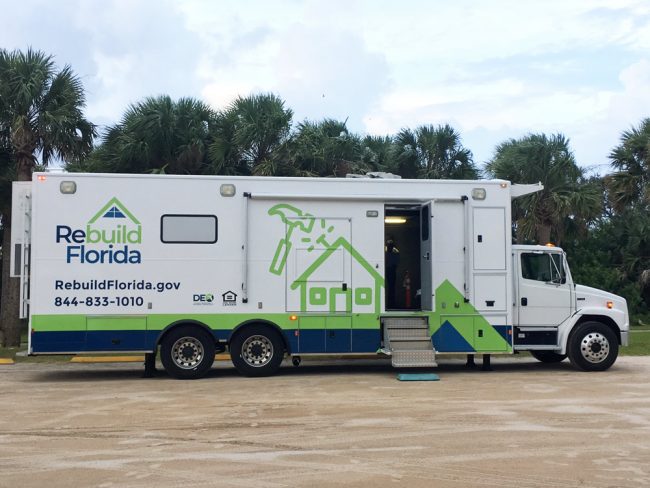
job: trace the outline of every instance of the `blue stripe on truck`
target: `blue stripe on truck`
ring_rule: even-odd
[[[33,353],[119,352],[124,351],[145,352],[153,350],[161,331],[157,330],[142,331],[132,330],[114,331],[54,331],[32,332],[31,344]],[[376,329],[337,329],[333,331],[323,329],[299,330],[283,330],[291,354],[306,353],[367,352],[376,352],[380,346],[380,331]],[[232,332],[228,330],[214,330],[213,334],[217,340],[227,340]],[[329,332],[334,332],[336,337],[329,337]]]

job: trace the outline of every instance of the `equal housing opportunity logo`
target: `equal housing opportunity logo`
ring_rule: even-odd
[[[140,264],[142,259],[140,250],[134,248],[139,246],[142,242],[142,227],[139,221],[115,196],[106,204],[91,218],[83,229],[75,229],[66,225],[56,225],[56,243],[62,243],[66,245],[66,262],[82,264]]]
[[[222,294],[222,305],[225,306],[236,306],[237,304],[237,294],[230,290]]]

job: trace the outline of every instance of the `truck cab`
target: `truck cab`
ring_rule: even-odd
[[[598,371],[608,369],[616,360],[619,346],[628,344],[629,330],[629,317],[626,300],[622,297],[604,291],[574,283],[570,271],[565,254],[561,248],[550,245],[545,246],[513,245],[512,250],[514,279],[513,344],[515,351],[528,351],[541,362],[560,362],[568,356],[573,365],[585,371]]]

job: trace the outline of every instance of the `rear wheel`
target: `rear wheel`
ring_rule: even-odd
[[[250,325],[237,332],[230,344],[230,354],[235,367],[242,375],[253,377],[269,376],[277,371],[284,357],[284,343],[281,336],[274,328],[263,325]]]
[[[530,351],[531,355],[536,359],[544,363],[557,363],[563,361],[568,356],[565,354],[559,354],[552,351]]]
[[[215,342],[213,337],[205,330],[199,327],[181,326],[168,333],[163,339],[161,345],[161,360],[166,371],[172,376],[178,379],[194,379],[202,377],[210,370],[214,361],[215,351]]]
[[[607,326],[599,322],[586,322],[576,327],[570,336],[567,349],[569,358],[572,364],[579,369],[586,371],[603,371],[609,368],[616,360],[618,353],[618,341],[614,332]]]

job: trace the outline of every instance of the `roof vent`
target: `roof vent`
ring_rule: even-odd
[[[401,176],[386,172],[369,172],[364,175],[356,174],[347,174],[345,178],[359,178],[380,179],[401,179]]]

